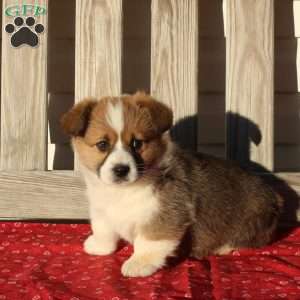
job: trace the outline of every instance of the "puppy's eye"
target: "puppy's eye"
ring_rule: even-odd
[[[102,152],[106,152],[109,148],[109,146],[110,146],[108,141],[104,140],[101,141],[96,144],[96,145],[98,149]]]
[[[143,143],[143,141],[135,138],[133,138],[131,142],[131,146],[133,150],[137,151],[138,150],[142,147]]]

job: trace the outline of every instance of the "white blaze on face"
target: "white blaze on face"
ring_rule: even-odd
[[[120,137],[122,130],[123,132],[124,126],[123,105],[120,99],[115,103],[109,102],[107,108],[106,116],[106,120],[111,127],[111,128],[115,130],[118,135],[118,137]]]
[[[109,103],[107,108],[106,119],[111,128],[114,129],[117,134],[118,138],[113,150],[109,155],[100,169],[100,177],[103,181],[103,182],[108,184],[115,183],[117,178],[113,170],[117,165],[123,165],[129,167],[129,172],[126,178],[125,176],[126,182],[134,182],[137,178],[137,171],[134,159],[130,153],[126,151],[122,143],[121,134],[124,129],[124,113],[122,101],[120,99],[115,103]]]

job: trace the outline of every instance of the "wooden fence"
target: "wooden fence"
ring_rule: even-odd
[[[47,32],[40,37],[40,46],[35,48],[25,46],[13,50],[9,38],[2,38],[1,124],[0,181],[0,218],[53,219],[87,219],[87,202],[84,195],[84,187],[77,171],[47,171]],[[230,0],[226,2],[226,108],[227,122],[226,147],[228,157],[243,161],[250,160],[272,172],[274,165],[274,0],[251,1]],[[151,0],[151,94],[164,101],[173,108],[176,121],[197,116],[198,108],[198,49],[199,45],[198,26],[199,19],[198,0]],[[75,102],[86,96],[118,95],[122,93],[122,48],[123,0],[76,0],[75,85]],[[282,173],[278,174],[292,184],[294,188],[300,190],[300,173]],[[190,124],[187,143],[196,144],[197,132],[197,121]],[[18,1],[20,5],[25,1],[3,0],[3,11]],[[48,8],[48,0],[36,0],[35,4]],[[47,28],[47,14],[39,16],[39,21]],[[180,138],[185,134],[179,125],[176,129],[176,135]],[[3,27],[12,20],[10,16],[3,15]],[[255,134],[255,128],[259,128],[259,134]]]

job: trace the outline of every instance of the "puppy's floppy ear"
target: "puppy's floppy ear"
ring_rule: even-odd
[[[134,98],[137,105],[141,108],[148,110],[150,114],[152,121],[154,125],[157,129],[159,133],[162,133],[166,131],[171,128],[173,121],[173,114],[171,109],[167,106],[142,92],[139,92],[134,95]]]
[[[77,136],[84,136],[85,132],[87,128],[90,117],[90,115],[93,109],[97,103],[97,101],[93,99],[85,99],[74,106],[66,113],[62,116],[61,121],[61,125],[66,134],[67,134],[74,137]]]

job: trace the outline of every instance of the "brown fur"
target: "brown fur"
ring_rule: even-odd
[[[133,136],[144,141],[142,148],[138,151],[146,166],[151,166],[161,157],[165,150],[165,143],[161,140],[162,133],[171,127],[173,118],[171,110],[157,101],[142,93],[138,93],[131,97],[124,98],[125,112],[124,114],[125,118],[125,127],[122,135],[122,139],[128,146]],[[156,114],[162,114],[161,120],[157,120]]]
[[[260,247],[270,242],[276,228],[282,204],[280,197],[259,178],[243,170],[233,163],[202,154],[192,154],[177,147],[163,134],[172,125],[172,113],[169,108],[143,93],[138,93],[132,96],[123,96],[125,127],[121,135],[123,144],[130,152],[130,144],[133,137],[145,141],[136,154],[145,166],[145,170],[134,184],[153,185],[160,202],[160,212],[146,225],[141,230],[145,237],[155,240],[165,239],[170,240],[179,240],[188,235],[191,242],[191,255],[200,258],[209,254],[216,253],[219,249],[249,247]],[[104,137],[110,140],[112,150],[116,140],[116,135],[105,121],[105,114],[108,101],[114,102],[117,98],[105,98],[98,102],[87,100],[75,106],[63,119],[63,128],[73,137],[73,141],[83,163],[91,170],[96,171],[110,153],[100,153],[95,144]]]
[[[161,206],[160,214],[144,228],[145,234],[153,239],[178,239],[188,234],[191,240],[191,255],[199,258],[213,253],[223,246],[227,245],[235,249],[247,247],[259,247],[271,242],[277,225],[282,205],[282,199],[258,177],[246,172],[233,163],[202,154],[195,155],[182,150],[175,146],[160,164],[161,172],[159,177],[155,176],[151,180],[156,182],[157,192],[160,196]]]
[[[86,128],[88,125],[88,123],[92,109],[94,108],[97,103],[94,99],[85,99],[73,107],[70,111],[63,115],[62,119],[61,120],[61,124],[63,129],[68,135],[75,136],[80,136],[84,135]]]
[[[159,102],[158,101],[142,92],[139,92],[133,95],[132,99],[135,103],[135,104],[139,109],[139,111],[146,114],[150,114],[151,123],[150,123],[153,128],[156,132],[156,134],[160,134],[164,132],[169,129],[172,125],[173,119],[173,114],[171,110],[165,105]]]

